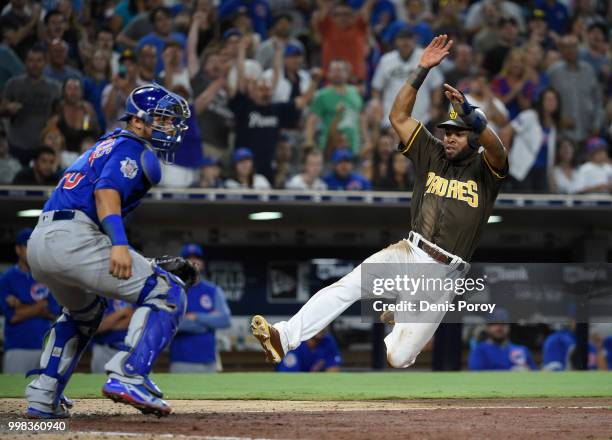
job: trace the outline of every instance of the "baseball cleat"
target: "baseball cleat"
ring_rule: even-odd
[[[171,407],[163,400],[153,394],[142,384],[131,384],[123,382],[115,378],[109,378],[102,389],[102,394],[117,403],[123,403],[134,407],[144,414],[153,414],[159,417],[168,416],[171,412]]]
[[[32,419],[60,419],[69,418],[70,416],[69,408],[71,408],[73,404],[68,398],[71,406],[68,406],[65,402],[63,395],[58,405],[54,407],[37,403],[32,403],[27,407],[26,417]]]
[[[380,316],[379,318],[381,322],[387,325],[393,325],[395,324],[394,317],[394,312],[387,310],[385,310]]]
[[[269,324],[263,316],[256,315],[252,318],[251,325],[252,335],[259,341],[266,354],[267,361],[277,364],[280,363],[285,355],[282,345],[279,332],[273,326]]]

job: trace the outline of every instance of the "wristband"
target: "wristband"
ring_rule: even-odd
[[[103,229],[106,234],[110,239],[113,246],[128,245],[127,237],[121,216],[117,214],[112,214],[107,216],[102,220],[101,224]]]
[[[415,71],[413,71],[409,79],[410,83],[412,87],[418,90],[423,83],[430,69],[419,65]]]

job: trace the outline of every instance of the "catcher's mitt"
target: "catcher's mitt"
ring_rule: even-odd
[[[185,289],[188,290],[196,282],[198,274],[196,270],[189,261],[181,257],[178,257],[165,255],[154,259],[154,263],[159,267],[164,270],[171,273],[181,279],[185,285]]]

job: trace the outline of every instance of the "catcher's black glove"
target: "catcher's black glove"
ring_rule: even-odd
[[[181,257],[178,257],[165,255],[160,257],[156,257],[154,261],[157,266],[166,271],[171,273],[181,279],[185,285],[185,289],[188,290],[196,282],[198,274],[196,270],[189,261]]]

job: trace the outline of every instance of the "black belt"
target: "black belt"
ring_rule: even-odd
[[[73,210],[57,210],[53,212],[52,221],[67,220],[73,220],[75,217],[75,211]]]
[[[417,246],[425,252],[432,258],[437,261],[443,264],[448,265],[452,262],[452,258],[441,252],[428,244],[422,240],[419,240]]]

